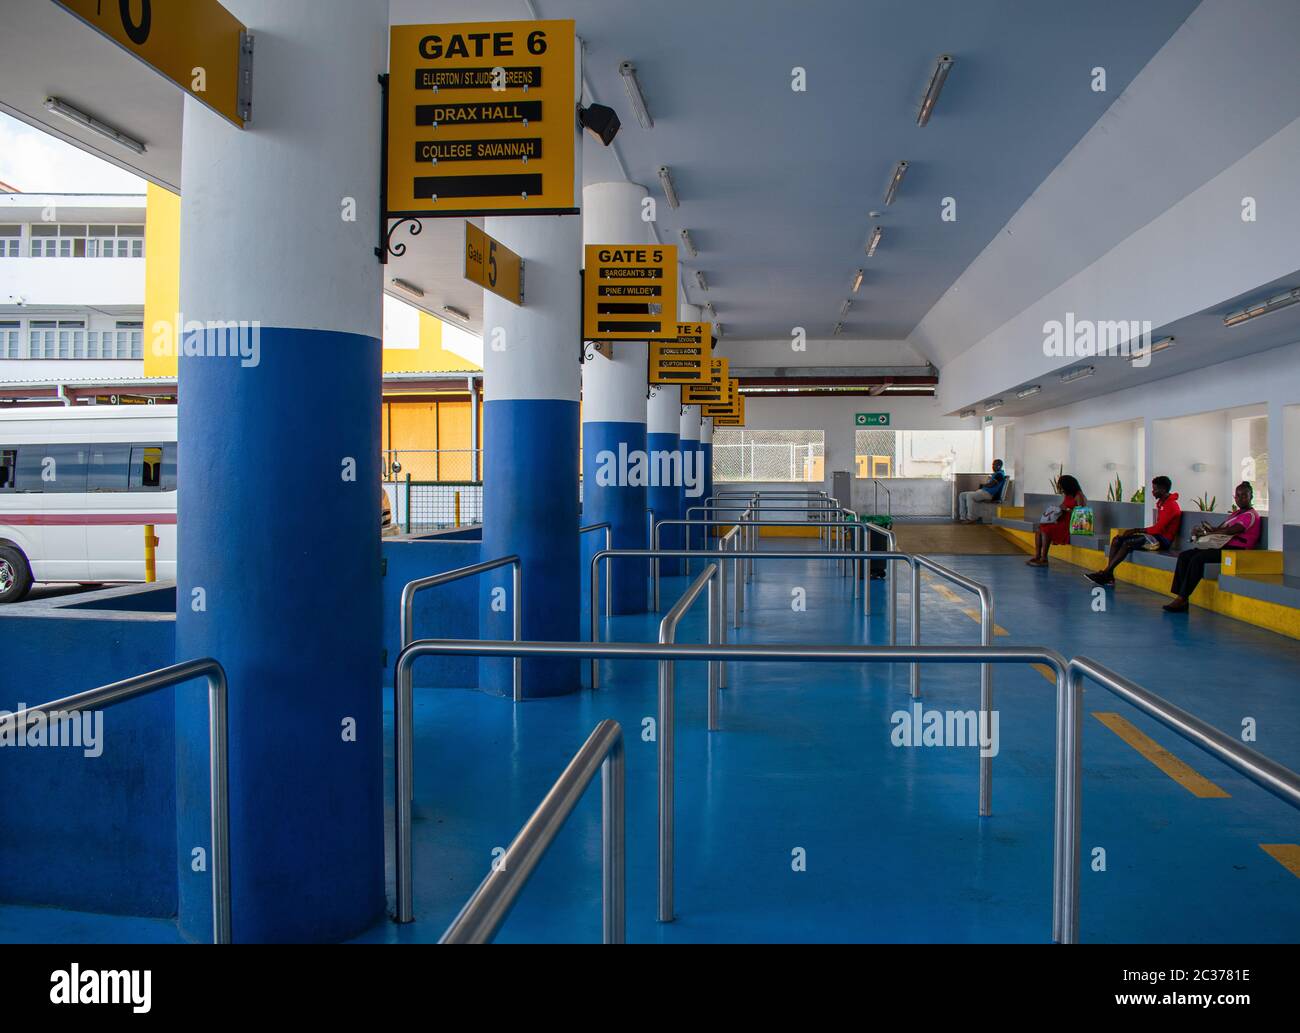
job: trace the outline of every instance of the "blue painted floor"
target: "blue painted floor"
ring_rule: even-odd
[[[993,817],[978,819],[975,749],[892,746],[890,714],[909,705],[906,666],[735,664],[722,703],[721,732],[705,731],[704,664],[678,665],[676,922],[655,922],[655,743],[642,740],[642,723],[657,711],[653,663],[604,664],[602,690],[520,705],[464,689],[417,689],[416,923],[378,925],[363,941],[435,941],[596,723],[607,716],[622,722],[627,738],[629,942],[1049,941],[1054,687],[1032,668],[998,667],[995,679],[1001,749],[994,762]],[[1300,814],[1101,690],[1086,690],[1083,845],[1105,851],[1105,871],[1083,870],[1081,934],[1085,942],[1294,942],[1300,929],[1300,880],[1260,848],[1261,843],[1300,843]],[[1044,645],[1101,661],[1228,731],[1252,717],[1259,728],[1256,749],[1300,769],[1299,643],[1205,611],[1165,615],[1162,596],[1125,584],[1106,594],[1102,613],[1079,569],[1061,563],[1041,572],[1008,555],[935,557],[993,587],[1004,644]],[[863,618],[846,581],[823,561],[759,561],[737,642],[885,642],[883,585],[875,584],[875,615]],[[594,942],[600,935],[600,790],[594,785],[537,871],[498,937],[500,941]],[[175,940],[171,923],[0,907],[0,940]],[[1116,712],[1230,795],[1220,799],[1196,798],[1090,715],[1095,711]],[[979,625],[963,612],[974,600],[951,601],[929,582],[922,587],[925,643],[975,643]],[[924,706],[969,711],[978,704],[976,667],[924,666]],[[658,618],[647,615],[612,619],[605,638],[653,640]],[[680,628],[679,641],[704,640],[703,601]],[[665,579],[665,608],[685,589],[686,578]],[[900,640],[906,640],[906,580],[900,580]],[[807,611],[792,610],[792,589],[806,589]],[[806,856],[806,871],[792,870],[796,850]],[[391,751],[388,762],[391,848]]]

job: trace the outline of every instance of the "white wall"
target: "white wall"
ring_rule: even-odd
[[[1144,482],[1145,447],[1143,420],[1131,420],[1075,431],[1073,453],[1066,472],[1073,474],[1085,488],[1085,494],[1091,499],[1104,500],[1111,485],[1118,476],[1122,487],[1122,501],[1127,501]]]
[[[34,308],[41,306],[143,306],[145,289],[145,258],[45,258],[19,257],[3,259],[3,280],[0,284],[0,305],[22,305]]]
[[[1021,499],[1025,493],[1053,493],[1055,479],[1062,472],[1069,472],[1069,461],[1070,435],[1067,427],[1025,434],[1022,454],[1016,459],[1015,468]]]

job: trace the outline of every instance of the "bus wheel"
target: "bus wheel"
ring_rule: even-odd
[[[12,547],[0,546],[0,604],[20,601],[27,595],[32,585],[32,577],[26,558],[21,551]]]

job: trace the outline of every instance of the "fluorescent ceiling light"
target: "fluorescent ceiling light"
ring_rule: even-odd
[[[959,418],[965,418],[975,416],[977,411],[974,407],[962,410],[959,414]]]
[[[1273,297],[1265,301],[1233,313],[1224,318],[1223,323],[1228,327],[1239,325],[1257,317],[1277,311],[1300,302],[1300,286]]]
[[[1129,356],[1129,361],[1133,362],[1139,359],[1165,350],[1172,346],[1175,342],[1174,336],[1167,336],[1153,342],[1148,349],[1140,352],[1136,352]]]
[[[679,201],[668,166],[660,166],[658,170],[658,176],[666,198],[671,208],[676,209],[679,207]]]
[[[1092,376],[1096,371],[1094,366],[1087,366],[1072,370],[1060,376],[1061,383],[1068,383]]]
[[[695,274],[696,282],[701,290],[706,292],[709,290],[703,271],[697,270]]]
[[[395,278],[391,281],[393,287],[415,297],[420,298],[424,297],[425,293],[422,289],[407,281],[399,278]]]
[[[692,257],[698,257],[698,251],[691,238],[688,229],[682,229],[680,232],[680,238],[683,246],[687,253]]]
[[[619,70],[637,119],[643,129],[652,129],[655,124],[648,110],[636,73],[635,66],[629,61],[620,62]]]
[[[447,305],[443,305],[443,311],[463,321],[468,321],[470,317],[468,313],[453,306]]]
[[[724,336],[724,328],[722,322],[715,322],[713,325],[713,330],[716,336],[720,338]]]
[[[47,97],[44,102],[44,107],[52,113],[107,138],[111,141],[138,154],[145,154],[146,145],[105,122],[84,112],[60,99],[53,97]]]
[[[1017,392],[1017,398],[1022,399],[1035,395],[1041,391],[1041,385],[1032,385],[1018,391]]]
[[[881,239],[882,231],[880,226],[874,227],[866,245],[865,250],[867,257],[873,257]]]
[[[852,292],[857,293],[862,285],[864,276],[864,269],[858,269],[855,274],[851,285]]]
[[[851,299],[845,299],[841,307],[840,315],[844,316],[848,314],[851,308],[852,303]]]
[[[938,56],[936,67],[923,97],[917,119],[918,128],[926,126],[954,61],[952,56],[947,54]]]
[[[892,204],[896,196],[898,188],[908,168],[908,162],[904,160],[898,162],[885,193],[884,198],[884,203],[887,207]]]
[[[838,335],[841,333],[843,326],[842,322],[837,322],[833,329],[833,335]]]
[[[988,401],[984,405],[984,409],[986,413],[995,411],[1004,405],[1004,400],[1000,398]]]
[[[705,304],[704,308],[710,315],[712,319],[716,321],[717,313],[715,308],[711,301]]]

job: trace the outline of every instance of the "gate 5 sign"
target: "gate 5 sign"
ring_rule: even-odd
[[[676,319],[678,308],[677,284],[678,272],[677,249],[675,245],[587,245],[585,249],[585,270],[583,280],[584,308],[583,339],[595,341],[621,340],[674,339],[678,336]]]
[[[649,353],[648,383],[655,384],[709,383],[711,375],[711,322],[698,323],[676,323],[676,339],[650,342]]]
[[[216,0],[53,0],[240,128],[251,118],[251,36],[245,46],[246,28]]]
[[[465,278],[517,305],[523,304],[523,262],[518,255],[486,234],[471,222],[465,222]]]
[[[682,389],[682,404],[715,404],[724,401],[729,379],[729,360],[724,357],[715,357],[710,360],[711,370],[710,381],[706,384],[683,384]]]
[[[391,30],[387,115],[387,208],[392,215],[427,216],[463,214],[553,214],[574,212],[575,101],[574,26],[573,20],[392,26]]]

